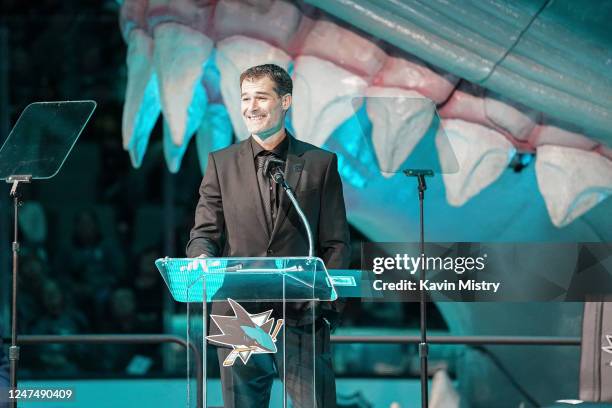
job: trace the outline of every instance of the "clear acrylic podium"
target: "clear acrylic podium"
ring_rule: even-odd
[[[314,351],[316,346],[315,303],[336,300],[338,296],[322,260],[318,258],[298,257],[280,258],[162,258],[155,262],[175,301],[186,303],[187,341],[197,346],[202,362],[193,362],[192,352],[187,351],[187,406],[222,407],[223,403],[219,370],[246,370],[245,366],[263,361],[274,369],[275,376],[270,398],[269,407],[292,407],[291,398],[299,398],[303,401],[316,401],[315,386],[316,359]],[[285,381],[288,372],[293,377],[297,369],[300,373],[301,382],[295,391],[296,384]],[[195,368],[201,363],[203,384],[197,384]],[[223,348],[224,356],[218,358],[216,348]],[[296,327],[302,334],[295,342]],[[291,331],[286,343],[287,323]]]

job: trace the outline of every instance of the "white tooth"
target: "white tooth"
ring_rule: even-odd
[[[461,206],[498,178],[507,167],[515,151],[511,143],[502,135],[495,131],[484,126],[457,119],[458,120],[443,120],[440,132],[444,131],[458,163],[458,172],[452,173],[453,169],[446,169],[446,160],[442,160],[442,171],[448,171],[443,176],[446,192],[447,201],[454,206]],[[439,149],[440,141],[443,136],[439,133],[436,142]]]
[[[188,144],[189,140],[200,125],[207,103],[205,90],[201,82],[204,64],[211,53],[213,44],[211,39],[199,32],[181,24],[169,22],[156,26],[154,32],[155,44],[154,55],[155,67],[159,78],[162,109],[169,128],[172,143],[179,148]],[[181,148],[174,153],[185,150]]]
[[[430,127],[435,110],[435,106],[432,101],[415,91],[410,91],[399,88],[391,88],[371,87],[366,90],[366,109],[373,126],[372,133],[372,140],[377,159],[384,176],[389,177],[393,175],[405,161],[420,140]]]
[[[146,150],[151,132],[160,113],[160,102],[157,78],[152,66],[153,43],[152,38],[140,29],[134,29],[129,33],[127,56],[127,83],[125,101],[123,110],[122,125],[123,148],[129,152],[132,164],[135,168],[139,168]]]
[[[431,408],[459,408],[460,404],[460,396],[454,387],[452,382],[447,373],[446,370],[437,370],[433,377],[431,388],[431,400],[430,404]]]
[[[168,170],[172,173],[177,173],[180,168],[183,156],[187,146],[185,145],[175,145],[172,139],[170,128],[167,122],[164,117],[163,124],[163,148],[164,156]]]
[[[463,81],[452,94],[439,111],[441,117],[451,119],[459,119],[483,125],[497,130],[507,136],[511,136],[518,141],[526,143],[528,138],[536,126],[540,113],[527,108],[500,95],[494,94],[474,84]]]
[[[242,72],[248,68],[257,65],[271,63],[287,69],[291,59],[289,55],[282,50],[262,41],[241,36],[231,36],[217,43],[216,63],[221,75],[221,92],[238,140],[244,140],[250,135],[244,123],[240,107],[240,88],[239,79]]]
[[[552,145],[538,146],[536,153],[536,175],[539,188],[544,198],[548,212],[553,224],[559,228],[567,225],[602,201],[612,193],[612,162],[598,153],[567,147]]]
[[[312,56],[302,56],[297,58],[294,71],[294,84],[292,116],[292,123],[298,138],[318,146],[322,146],[336,128],[355,113],[352,103],[353,98],[364,95],[367,85],[366,81],[360,77],[330,62]]]
[[[229,146],[232,142],[232,127],[226,107],[222,104],[209,104],[202,124],[196,135],[196,144],[201,170],[203,174],[207,165],[208,153]]]

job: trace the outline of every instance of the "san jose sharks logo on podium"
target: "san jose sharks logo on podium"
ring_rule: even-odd
[[[239,356],[245,365],[252,354],[277,353],[276,340],[277,336],[283,324],[283,319],[279,319],[274,327],[274,318],[270,318],[273,309],[257,314],[250,314],[238,303],[232,299],[228,298],[228,301],[234,312],[235,316],[210,315],[212,319],[222,333],[217,335],[212,335],[205,337],[208,341],[214,344],[225,346],[229,346],[233,348],[232,352],[227,356],[223,363],[225,367],[232,366]]]
[[[606,346],[602,346],[602,350],[607,353],[610,354],[612,354],[612,335],[605,335],[606,341],[607,339],[608,345]],[[608,366],[612,366],[612,360],[608,361]]]

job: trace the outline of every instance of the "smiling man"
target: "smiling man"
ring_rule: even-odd
[[[278,143],[286,137],[284,126],[284,117],[292,102],[291,87],[291,82],[286,82],[289,77],[284,78],[280,76],[278,85],[274,80],[267,76],[259,78],[249,77],[249,70],[241,75],[241,109],[247,128],[257,143],[263,146],[271,146]]]
[[[292,103],[292,81],[285,70],[275,65],[268,64],[248,68],[240,77],[242,117],[251,135],[246,140],[209,155],[207,168],[200,186],[200,196],[195,212],[195,223],[186,249],[188,257],[273,257],[306,256],[308,252],[308,240],[305,229],[285,192],[264,173],[265,162],[271,157],[284,161],[286,180],[293,190],[312,230],[316,253],[331,270],[348,268],[350,253],[349,235],[341,181],[338,173],[336,155],[294,138],[284,127],[285,117]],[[284,368],[279,353],[254,355],[245,365],[239,362],[230,367],[221,367],[224,407],[268,407],[273,379],[277,373],[284,377],[294,408],[336,407],[335,385],[330,348],[330,323],[338,320],[337,305],[324,302],[321,307],[308,304],[288,305],[284,347],[287,364]],[[312,361],[307,356],[316,355],[316,389],[312,389]],[[315,335],[313,340],[310,328],[311,307],[316,307]],[[229,307],[214,303],[212,313],[228,315]],[[219,348],[219,359],[221,364],[232,350]],[[249,308],[249,313],[256,313],[275,305],[260,305],[258,309]]]

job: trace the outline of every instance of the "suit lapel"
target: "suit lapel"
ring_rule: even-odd
[[[255,214],[260,224],[261,230],[264,231],[270,238],[270,232],[268,229],[260,193],[258,185],[259,186],[255,169],[255,165],[253,157],[253,153],[250,142],[250,139],[246,139],[242,144],[240,151],[238,163],[239,176],[246,193],[243,197],[250,209],[252,214]]]
[[[299,148],[299,142],[290,135],[288,133],[289,143],[287,154],[287,159],[285,169],[285,177],[294,194],[300,179],[304,165],[305,160],[301,156],[301,151]],[[279,213],[275,222],[273,230],[270,237],[270,243],[274,239],[275,235],[279,230],[292,206],[291,202],[284,190],[283,190],[280,196],[279,207]]]

